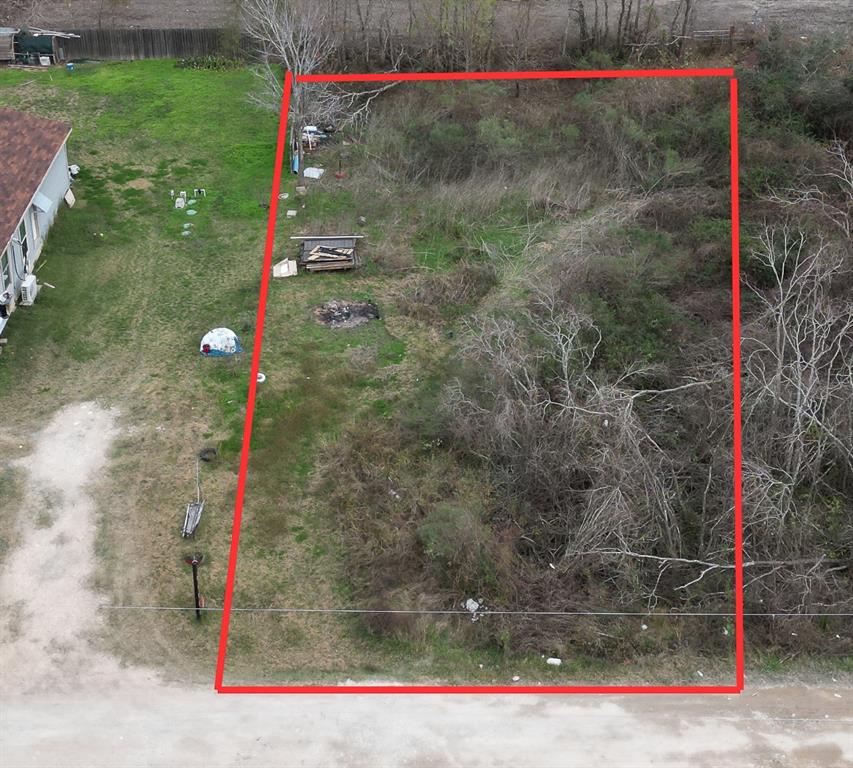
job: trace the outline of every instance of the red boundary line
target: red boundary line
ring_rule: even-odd
[[[686,68],[684,69],[635,69],[613,70],[524,71],[506,72],[458,72],[412,73],[401,72],[354,74],[318,74],[297,76],[297,83],[315,82],[377,82],[400,81],[459,81],[482,80],[525,80],[548,79],[610,79],[664,77],[734,77],[733,68]]]
[[[739,694],[744,688],[744,643],[742,469],[739,234],[739,211],[738,88],[733,68],[708,69],[557,71],[299,75],[296,82],[462,81],[467,80],[605,79],[636,77],[729,77],[730,88],[731,249],[733,408],[733,447],[736,680],[734,685],[693,686],[687,685],[660,686],[600,685],[576,686],[506,686],[354,685],[350,686],[306,685],[224,685],[223,679],[234,587],[260,357],[286,137],[286,128],[293,78],[290,72],[285,73],[278,131],[275,166],[272,185],[246,412],[221,625],[214,686],[217,692],[228,694],[263,694],[282,693],[305,694],[457,694],[480,693],[511,694]]]

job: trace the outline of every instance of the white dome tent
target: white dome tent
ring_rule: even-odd
[[[227,328],[215,328],[205,334],[201,341],[200,348],[201,354],[210,357],[229,356],[243,351],[240,341],[236,334],[231,330]]]

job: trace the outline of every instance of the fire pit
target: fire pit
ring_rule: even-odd
[[[369,302],[350,302],[338,300],[332,300],[314,309],[314,315],[318,323],[322,324],[334,329],[359,327],[374,319],[379,319],[380,315],[376,305]]]

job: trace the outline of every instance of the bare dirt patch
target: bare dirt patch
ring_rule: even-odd
[[[130,181],[123,185],[126,188],[134,189],[139,190],[147,190],[153,188],[153,182],[146,178],[138,178]]]
[[[93,646],[92,636],[99,628],[99,597],[89,584],[94,571],[95,507],[88,489],[104,468],[110,445],[117,434],[115,410],[105,410],[91,402],[63,407],[36,436],[31,454],[12,462],[24,475],[18,524],[18,545],[8,556],[0,576],[0,596],[3,618],[0,624],[0,679],[5,690],[22,691],[69,689],[92,685],[102,688],[128,678],[128,671]],[[140,673],[140,680],[151,678],[147,673]]]

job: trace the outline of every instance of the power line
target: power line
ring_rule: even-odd
[[[737,615],[733,612],[701,612],[697,611],[665,613],[661,612],[621,611],[553,611],[507,610],[496,609],[472,612],[464,609],[377,609],[355,608],[245,607],[236,607],[231,609],[233,613],[322,614],[395,614],[422,615],[457,615],[466,617],[509,616],[534,616],[548,617],[571,616],[634,617],[653,618],[706,617],[733,618]],[[853,612],[840,612],[754,613],[746,612],[743,617],[760,618],[833,617],[846,618],[853,617]],[[171,606],[131,605],[101,604],[98,608],[112,610],[170,611],[194,611],[195,607]],[[210,612],[222,612],[222,607],[204,607],[199,610]]]

